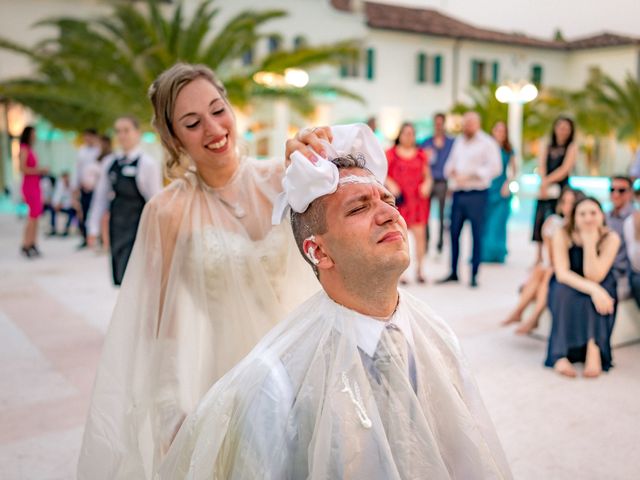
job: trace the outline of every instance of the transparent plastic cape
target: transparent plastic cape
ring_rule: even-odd
[[[319,284],[297,251],[289,223],[273,227],[271,223],[272,202],[281,190],[283,162],[243,159],[233,178],[224,188],[209,188],[193,171],[173,182],[146,205],[133,251],[103,347],[81,451],[78,475],[80,479],[151,479],[183,421],[215,382],[247,354],[272,326],[319,288]]]
[[[363,333],[358,320],[361,315],[336,304],[323,291],[316,294],[271,331],[242,362],[221,379],[207,394],[195,412],[185,421],[160,469],[159,478],[224,480],[255,479],[355,479],[378,480],[409,479],[509,479],[511,473],[499,441],[462,355],[455,335],[426,305],[401,290],[399,308],[392,319],[393,323],[411,325],[415,363],[415,389],[399,363],[394,363],[382,373],[374,365],[359,340]],[[375,351],[385,350],[381,339]]]

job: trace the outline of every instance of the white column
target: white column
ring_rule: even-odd
[[[281,99],[276,99],[273,103],[273,127],[269,143],[269,156],[272,158],[284,158],[285,150],[285,143],[288,138],[288,131],[290,115],[289,106],[287,100]]]

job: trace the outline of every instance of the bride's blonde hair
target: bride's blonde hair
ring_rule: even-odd
[[[228,104],[227,94],[224,85],[218,79],[213,71],[207,66],[200,64],[177,63],[157,77],[148,90],[148,96],[153,106],[154,112],[152,119],[152,123],[159,135],[162,143],[168,154],[166,164],[167,176],[174,179],[185,172],[191,164],[184,156],[178,140],[175,134],[172,121],[176,98],[183,87],[198,78],[203,78],[209,81],[216,89],[224,101]]]

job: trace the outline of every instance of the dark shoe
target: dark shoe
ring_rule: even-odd
[[[48,237],[56,236],[57,234],[57,232],[53,230],[46,233],[47,238]]]
[[[31,258],[32,256],[31,249],[23,246],[22,248],[21,246],[21,254],[28,258]]]
[[[69,230],[65,230],[62,234],[61,236],[64,237],[68,237],[69,235]]]
[[[470,287],[472,288],[476,288],[478,287],[478,283],[476,277],[472,277],[470,283]]]
[[[76,250],[81,250],[88,247],[88,243],[85,241],[84,240],[81,244],[76,247]]]
[[[421,284],[425,284],[426,282],[425,278],[421,275],[417,275],[416,279],[417,283]]]
[[[437,281],[436,283],[439,284],[443,284],[453,282],[458,282],[459,280],[457,275],[452,273],[453,274],[451,274],[445,278]]]
[[[36,257],[40,257],[41,255],[41,253],[36,246],[37,245],[31,245],[33,246],[29,247],[29,251],[30,251],[32,256]]]

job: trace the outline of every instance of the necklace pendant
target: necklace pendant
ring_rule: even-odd
[[[234,215],[238,218],[242,218],[246,216],[246,212],[245,211],[240,204],[236,203],[234,206],[233,211]]]

